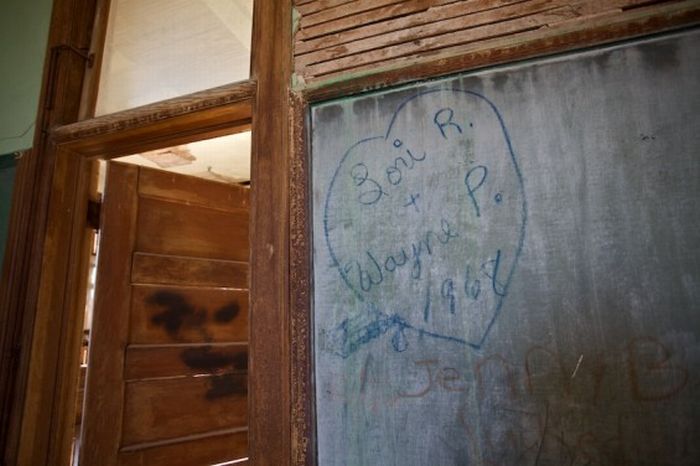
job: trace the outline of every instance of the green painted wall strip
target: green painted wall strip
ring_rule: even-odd
[[[52,4],[52,0],[3,0],[0,4],[0,83],[0,155],[31,148],[34,134],[34,124],[37,112]]]

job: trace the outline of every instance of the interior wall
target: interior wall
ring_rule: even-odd
[[[3,0],[0,4],[0,67],[4,70],[0,74],[0,155],[31,148],[34,134],[34,123],[36,118],[52,4],[52,0]]]

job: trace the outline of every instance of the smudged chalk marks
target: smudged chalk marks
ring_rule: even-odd
[[[321,331],[326,351],[346,358],[364,345],[389,334],[393,350],[403,352],[410,344],[410,338],[432,337],[478,349],[483,345],[501,310],[523,246],[527,220],[527,204],[522,174],[503,118],[494,104],[481,94],[461,89],[434,89],[420,92],[399,104],[381,135],[366,136],[350,146],[341,157],[327,185],[323,207],[323,234],[331,265],[355,302],[341,320]]]

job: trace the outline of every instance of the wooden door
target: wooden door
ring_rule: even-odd
[[[249,219],[249,189],[120,163],[109,163],[102,210],[100,246],[81,446],[80,464],[84,466],[138,465],[143,466],[210,465],[247,457],[247,374]]]

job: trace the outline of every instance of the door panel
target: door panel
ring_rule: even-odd
[[[171,256],[167,255],[140,253],[134,253],[132,278],[135,283],[150,284],[163,284],[201,286],[210,286],[234,288],[247,287],[248,279],[248,262],[232,261],[204,260],[196,258]]]
[[[137,230],[136,251],[207,258],[248,261],[248,214],[247,210],[226,211],[187,205],[177,202],[170,202],[142,197],[139,203],[139,210]]]
[[[210,342],[243,341],[247,340],[248,318],[248,291],[228,288],[154,285],[132,285],[132,294],[130,337],[129,342],[134,344],[155,343],[168,344],[175,339],[181,343],[194,343],[201,342],[203,337]],[[183,306],[183,314],[194,314],[196,310],[203,314],[203,320],[210,323],[204,331],[200,326],[171,323],[170,327],[177,326],[176,330],[168,331],[168,325],[164,326],[162,320],[168,316],[164,312],[164,306],[168,305],[173,306]]]
[[[157,448],[131,450],[126,448],[120,456],[120,466],[145,466],[166,464],[172,466],[208,465],[219,463],[219,458],[234,457],[247,457],[247,432],[241,432],[207,436],[201,439],[196,437],[190,441],[162,445]],[[236,463],[236,466],[241,466],[246,463]]]
[[[80,464],[86,466],[147,465],[207,465],[247,457],[248,263],[248,189],[130,165],[109,163],[104,196],[100,246],[81,447]]]
[[[128,446],[162,440],[168,440],[185,437],[189,435],[213,432],[232,427],[246,427],[246,397],[247,379],[246,375],[227,374],[207,377],[181,377],[131,381],[126,383],[122,446]]]
[[[224,367],[231,368],[231,372],[239,372],[245,374],[248,356],[247,345],[234,343],[189,345],[183,349],[183,345],[169,345],[157,346],[153,345],[141,346],[130,345],[126,350],[125,381],[130,381],[162,377],[174,377],[180,375],[199,376]],[[152,363],[158,361],[157,365]]]

